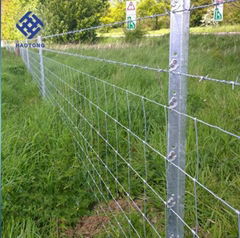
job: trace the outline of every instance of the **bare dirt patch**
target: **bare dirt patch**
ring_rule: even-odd
[[[125,199],[120,199],[115,201],[110,201],[107,205],[105,204],[100,204],[94,208],[96,209],[94,210],[101,211],[103,208],[106,211],[117,212],[121,212],[122,210],[128,213],[129,209],[141,210],[143,206],[143,202],[144,201],[140,200],[129,201]]]
[[[109,221],[109,218],[105,216],[101,216],[95,215],[94,216],[84,217],[81,219],[74,229],[71,229],[66,232],[67,237],[72,238],[84,237],[85,238],[90,238],[95,237],[93,236],[99,233],[99,232],[103,230],[105,223],[106,225]]]
[[[108,224],[110,220],[108,216],[98,215],[101,214],[107,214],[111,212],[116,214],[122,211],[128,212],[130,208],[132,210],[142,209],[143,205],[143,201],[141,200],[135,200],[134,202],[126,200],[127,199],[120,199],[115,201],[111,201],[107,204],[98,204],[94,209],[94,213],[99,214],[86,217],[88,216],[82,217],[82,218],[73,229],[70,229],[65,232],[66,236],[70,238],[91,238],[98,234],[104,230],[104,226]]]

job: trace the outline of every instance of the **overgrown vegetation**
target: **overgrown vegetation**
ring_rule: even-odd
[[[38,89],[23,65],[20,59],[3,52],[3,138],[3,155],[2,153],[3,164],[3,237],[9,238],[24,237],[22,238],[51,237],[59,237],[59,234],[68,226],[75,223],[80,217],[89,213],[89,210],[93,204],[93,200],[85,184],[85,179],[82,173],[83,169],[76,158],[71,134],[62,120],[61,115],[47,101],[43,101],[39,94]]]

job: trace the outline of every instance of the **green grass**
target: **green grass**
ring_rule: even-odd
[[[6,237],[61,237],[63,230],[72,225],[83,215],[94,214],[93,205],[98,202],[90,191],[88,183],[93,187],[98,198],[103,202],[95,184],[87,173],[88,169],[108,201],[112,201],[111,196],[96,174],[95,166],[115,197],[127,200],[122,188],[117,186],[94,152],[77,132],[78,128],[103,161],[119,179],[124,189],[128,190],[128,169],[124,162],[104,142],[82,117],[72,109],[47,80],[48,93],[63,107],[76,127],[72,127],[67,120],[63,119],[61,112],[40,98],[38,90],[24,69],[19,59],[14,63],[14,58],[4,54],[3,109],[4,131],[3,154],[3,180],[4,218],[4,233]],[[45,58],[44,62],[46,67],[104,110],[142,138],[146,137],[149,144],[166,155],[166,116],[164,108],[145,102],[146,124],[146,136],[144,128],[145,123],[141,98],[120,91],[88,77],[72,71]],[[200,167],[199,181],[239,210],[240,185],[239,168],[240,150],[238,140],[198,123]],[[239,87],[232,90],[231,86],[209,82],[202,82],[189,78],[188,83],[188,114],[224,128],[239,135],[240,127],[239,106],[240,98]],[[168,74],[156,73],[51,53],[44,54],[46,56],[100,78],[104,80],[167,105]],[[194,74],[204,75],[227,80],[235,80],[239,74],[240,36],[214,36],[191,36],[190,43],[189,71]],[[144,157],[144,145],[111,120],[106,118],[104,113],[98,110],[80,95],[67,89],[54,75],[45,69],[46,76],[82,114],[107,140],[114,147],[128,160],[140,175],[145,176]],[[87,46],[77,45],[69,47],[68,51],[126,62],[164,68],[168,68],[168,35],[158,39],[144,39],[134,44],[126,44],[120,39],[111,44],[109,39],[96,45]],[[200,226],[199,231],[201,237],[228,237],[232,238],[237,236],[237,216],[215,199],[206,191],[198,186],[199,220]],[[164,160],[149,149],[145,148],[148,171],[148,182],[166,200],[166,177]],[[164,206],[148,188],[146,209],[149,219],[155,222],[160,234],[164,236],[165,214]],[[194,177],[196,164],[196,147],[194,123],[188,119],[187,136],[187,172]],[[194,202],[194,191],[192,182],[187,178],[186,185],[186,221],[193,229],[195,225]],[[131,171],[131,196],[135,199],[143,200],[144,186]],[[141,217],[134,211],[126,212],[143,237],[143,224]],[[99,235],[101,237],[123,237],[112,217],[114,235],[109,225],[106,232]],[[129,232],[129,225],[124,217],[117,213],[116,215],[127,233]],[[148,236],[157,237],[150,227],[146,225]],[[75,136],[84,152],[73,142]],[[192,237],[186,230],[185,237]],[[135,232],[130,231],[133,238]],[[132,121],[129,125],[129,115]]]
[[[198,34],[207,33],[211,34],[212,33],[217,33],[221,32],[225,33],[232,32],[240,32],[240,25],[217,25],[215,26],[211,26],[195,27],[191,27],[190,29],[190,33],[194,33]],[[124,37],[124,33],[122,28],[115,28],[117,29],[112,29],[107,33],[98,33],[98,36],[103,37]],[[169,34],[169,29],[165,28],[158,30],[150,30],[145,33],[151,36],[158,35],[162,35]]]

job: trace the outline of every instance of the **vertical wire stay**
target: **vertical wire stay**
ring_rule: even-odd
[[[240,238],[240,211],[237,212],[238,220],[238,238]]]
[[[198,131],[197,120],[194,121],[195,134],[196,150],[196,167],[195,172],[194,189],[194,195],[195,211],[195,230],[198,235],[199,226],[198,217],[198,201],[197,190],[197,186],[195,181],[199,179],[199,148],[198,135]]]
[[[107,97],[106,86],[107,85],[103,84],[104,101],[104,109],[107,113],[107,108],[108,106],[107,101]],[[104,114],[105,128],[105,130],[106,140],[109,141],[108,124],[108,119],[106,115],[107,114]],[[108,150],[108,146],[106,142],[105,145],[105,159],[106,157],[105,161],[108,166],[109,164],[108,159],[109,155]],[[106,170],[106,176],[108,183],[110,183],[109,176],[108,178],[108,173]]]
[[[129,166],[128,167],[128,191],[127,195],[128,199],[128,205],[129,213],[131,213],[131,203],[130,199],[131,193],[131,172]],[[129,130],[131,127],[131,120],[130,109],[129,100],[128,96],[129,97],[127,92],[126,91],[126,96],[127,110],[128,114],[127,112],[128,118],[127,117],[128,125]],[[127,135],[128,149],[127,157],[128,159],[128,163],[131,164],[131,140],[130,136],[129,131],[127,131]],[[130,232],[130,237],[131,235],[131,230]]]
[[[114,99],[115,113],[115,117],[117,121],[119,120],[118,115],[118,109],[117,96],[115,88],[114,89],[113,91],[114,95]],[[115,127],[115,134],[116,146],[116,150],[119,151],[119,143],[118,139],[119,141],[118,127],[117,123],[114,123]],[[117,179],[119,178],[118,175],[119,171],[118,173],[118,156],[115,152],[115,171]],[[116,192],[117,197],[119,194],[118,189],[118,185],[116,181],[115,180]]]
[[[144,141],[147,141],[147,125],[146,114],[144,98],[143,97],[141,101],[142,103],[142,107],[144,123]],[[144,142],[143,146],[144,154],[144,163],[145,181],[147,182],[148,179],[147,174],[148,169],[147,166],[147,161],[146,146]],[[147,208],[146,206],[147,196],[146,185],[144,181],[143,185],[144,187],[144,194],[143,198],[144,206],[144,213],[146,216],[147,212]],[[146,223],[144,217],[143,220],[143,225],[144,237],[147,237],[146,228]]]

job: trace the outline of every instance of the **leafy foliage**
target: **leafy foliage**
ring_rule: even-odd
[[[240,2],[238,1],[236,2],[234,2],[229,4],[225,4],[224,9],[224,17],[223,24],[227,23],[230,24],[236,24],[240,23]]]
[[[123,21],[125,19],[126,15],[126,11],[125,8],[126,4],[123,0],[123,2],[117,2],[113,5],[110,5],[110,6],[107,10],[105,14],[101,19],[101,23],[102,22],[105,24],[111,23],[119,21]]]
[[[165,12],[165,11],[170,9],[170,1],[148,0],[140,0],[137,5],[137,16],[140,17],[148,16]],[[125,19],[126,1],[116,1],[111,4],[109,8],[101,19],[101,21],[105,24],[123,20]],[[212,14],[213,7],[209,8],[198,9],[191,12],[191,16],[190,21],[192,27],[202,25],[203,22],[205,26],[206,25],[214,25],[213,20],[213,14]],[[240,22],[239,14],[240,12],[240,2],[235,2],[233,3],[224,5],[224,20],[221,24],[236,24]],[[169,16],[165,17],[156,17],[152,19],[145,20],[141,23],[147,30],[151,29],[152,30],[156,30],[162,28],[169,28]],[[194,6],[206,5],[210,2],[206,0],[197,0],[193,2]]]
[[[141,17],[158,14],[161,13],[165,12],[165,11],[170,9],[170,5],[168,2],[168,1],[148,0],[142,0],[138,5],[138,16]],[[160,27],[165,27],[165,29],[168,25],[169,18],[168,16],[166,17],[161,17],[161,19],[158,18],[160,17],[156,17],[153,19],[146,21],[148,26],[153,30],[160,29]]]
[[[139,27],[138,27],[134,30],[124,30],[125,36],[125,41],[129,43],[132,43],[138,40],[142,39],[145,33],[143,29]]]
[[[2,37],[3,39],[12,40],[20,40],[24,39],[22,34],[19,32],[15,26],[19,19],[29,10],[34,11],[36,10],[37,2],[36,0],[31,1],[25,0],[3,0],[2,4]]]
[[[41,13],[43,17],[46,24],[45,35],[51,34],[55,34],[89,27],[94,26],[99,24],[99,20],[101,16],[107,5],[107,0],[94,0],[90,1],[86,0],[79,0],[71,1],[65,0],[61,1],[57,0],[40,0],[41,4]],[[56,40],[63,42],[91,41],[94,41],[96,37],[96,34],[94,30],[89,31],[85,31],[80,33],[74,34],[70,34],[62,37],[58,37]]]

